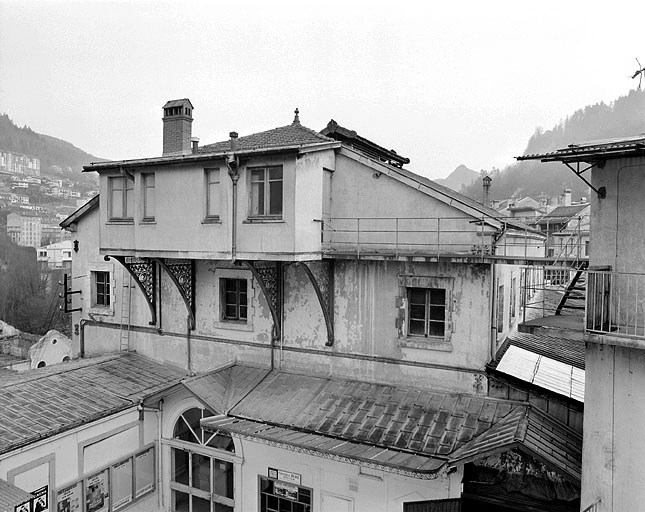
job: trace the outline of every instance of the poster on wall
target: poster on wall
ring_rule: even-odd
[[[58,491],[57,494],[57,512],[80,512],[81,510],[82,486],[80,481],[74,484]]]
[[[20,504],[15,506],[14,508],[14,512],[31,512],[32,508],[31,509],[33,502],[33,498],[31,498],[31,499]]]
[[[109,509],[109,473],[107,469],[87,478],[85,482],[85,512],[107,512]]]
[[[31,493],[34,497],[33,501],[32,510],[34,512],[49,512],[48,494],[49,496],[49,488],[47,485],[37,489]]]
[[[154,490],[154,452],[153,447],[136,455],[135,460],[136,484],[135,497],[137,498]]]
[[[129,503],[133,500],[132,477],[132,460],[131,458],[113,466],[112,473],[112,490],[113,510],[117,510]]]

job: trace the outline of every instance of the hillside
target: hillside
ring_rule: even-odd
[[[17,127],[6,114],[0,114],[0,150],[23,154],[39,158],[41,162],[41,172],[47,173],[53,164],[64,168],[70,167],[76,174],[82,170],[82,166],[94,161],[104,160],[85,152],[66,141],[49,136],[37,133],[26,126],[22,128]]]
[[[433,180],[438,183],[451,189],[459,192],[463,187],[471,184],[479,178],[480,174],[464,165],[459,165],[453,172],[444,179],[439,179]]]
[[[565,147],[570,144],[599,139],[636,135],[645,132],[645,92],[641,90],[633,90],[608,105],[603,103],[587,106],[575,112],[550,130],[537,129],[529,141],[523,154],[544,153]],[[490,199],[504,199],[516,194],[537,198],[542,193],[552,196],[559,195],[565,185],[571,187],[574,200],[590,195],[585,184],[568,169],[560,163],[542,163],[538,161],[527,161],[516,163],[490,175],[493,179],[490,194]],[[481,184],[478,180],[461,191],[475,200],[481,199]]]

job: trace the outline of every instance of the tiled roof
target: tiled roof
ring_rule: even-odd
[[[0,454],[19,447],[98,419],[133,406],[146,397],[179,382],[185,374],[153,362],[135,354],[121,354],[71,362],[16,374],[2,379],[0,383]]]
[[[188,389],[213,411],[226,412],[235,405],[265,377],[271,370],[239,365],[233,365],[227,368],[216,370],[203,375],[188,379],[182,382]]]
[[[220,428],[237,433],[353,458],[365,458],[365,450],[374,450],[370,457],[383,457],[379,464],[404,466],[407,471],[433,472],[461,451],[469,454],[473,443],[478,443],[474,450],[487,453],[500,443],[507,443],[507,436],[500,438],[496,430],[521,428],[520,421],[531,407],[521,403],[484,397],[437,392],[409,387],[396,386],[280,372],[271,372],[235,406],[228,412],[228,416],[205,420],[203,425],[209,430]],[[561,450],[561,457],[566,458],[569,445],[554,445],[553,450]],[[214,386],[214,394],[222,396],[223,390]],[[582,441],[573,432],[573,445]],[[200,392],[207,393],[209,388],[205,387]],[[487,432],[491,432],[488,437],[481,437]]]
[[[14,512],[16,506],[21,504],[27,501],[33,497],[31,494],[1,479],[0,480],[0,512]]]
[[[472,442],[458,450],[451,455],[451,462],[466,462],[499,451],[517,446],[522,447],[551,468],[563,472],[571,478],[579,482],[581,475],[582,441],[581,435],[536,408],[527,405],[517,408]]]
[[[289,146],[297,146],[320,143],[333,142],[332,139],[302,125],[298,121],[289,125],[237,138],[235,143],[236,145],[236,151],[243,151],[256,149]],[[199,153],[206,153],[231,151],[231,140],[205,145],[199,148]]]
[[[536,223],[539,224],[544,224],[558,222],[564,222],[569,220],[576,215],[589,206],[588,204],[578,204],[580,205],[562,206],[557,207],[546,215],[540,218]]]

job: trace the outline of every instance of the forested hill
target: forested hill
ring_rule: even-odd
[[[620,97],[609,105],[602,103],[588,106],[575,112],[550,130],[545,131],[538,128],[530,139],[523,154],[545,153],[566,147],[570,144],[579,143],[597,139],[637,135],[645,132],[645,92],[641,90],[631,90],[628,95]],[[525,161],[513,164],[500,171],[493,171],[490,192],[490,199],[505,199],[515,194],[537,198],[542,192],[552,197],[559,195],[565,185],[573,188],[573,199],[577,200],[582,196],[588,196],[586,185],[561,163],[542,163],[538,161]],[[476,200],[482,200],[482,185],[479,179],[471,185],[462,189],[462,193]]]
[[[41,171],[47,172],[52,165],[57,165],[63,167],[71,167],[73,171],[80,171],[82,166],[102,159],[87,153],[67,142],[50,136],[37,133],[28,127],[18,128],[6,114],[0,114],[0,150],[27,155],[39,158],[41,162]]]

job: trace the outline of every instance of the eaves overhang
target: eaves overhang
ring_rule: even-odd
[[[201,152],[193,154],[167,156],[106,162],[95,162],[83,167],[83,172],[98,172],[125,169],[133,169],[154,166],[170,166],[204,162],[223,159],[233,156],[242,158],[262,155],[279,154],[300,154],[337,148],[341,146],[341,142],[323,142],[314,144],[277,146],[231,151],[218,151],[206,153]]]

